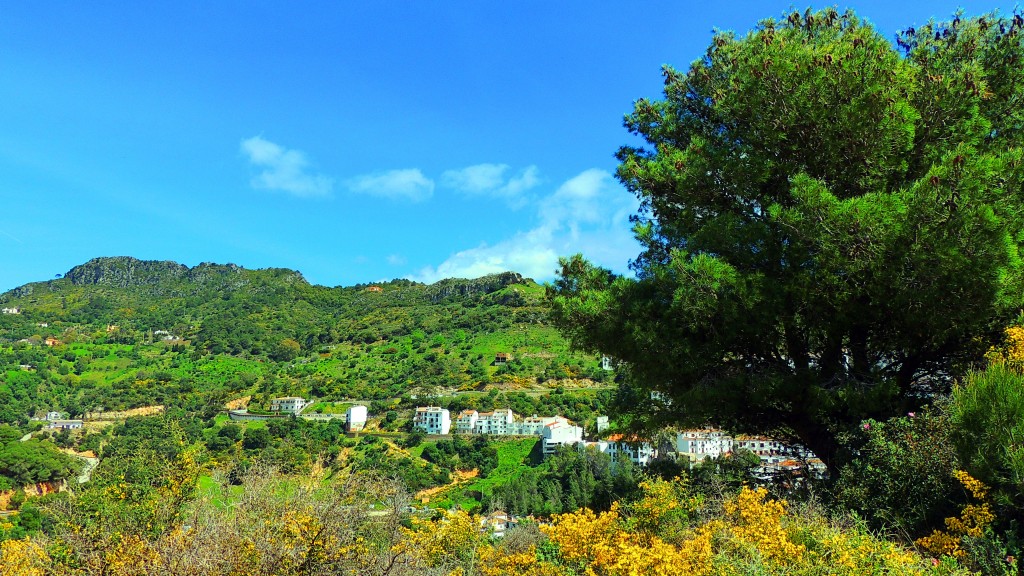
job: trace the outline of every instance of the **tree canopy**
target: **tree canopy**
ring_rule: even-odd
[[[618,400],[635,427],[717,424],[801,441],[833,467],[839,459],[837,433],[865,417],[882,418],[915,409],[977,361],[1022,308],[1022,133],[1024,114],[1024,20],[1019,16],[956,17],[899,33],[893,43],[853,13],[828,9],[764,20],[746,35],[718,32],[704,56],[684,72],[666,66],[663,100],[638,99],[624,125],[646,144],[620,148],[617,178],[642,201],[633,226],[643,250],[631,265],[636,278],[616,276],[576,255],[565,260],[550,293],[555,321],[576,346],[614,356],[628,369]]]

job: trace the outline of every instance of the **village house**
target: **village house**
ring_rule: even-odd
[[[284,397],[272,399],[270,408],[272,412],[287,413],[298,415],[306,406],[306,402],[304,398],[298,397]]]
[[[500,538],[504,536],[506,531],[519,523],[513,517],[504,511],[497,510],[492,512],[479,520],[483,529],[490,532],[493,537]]]
[[[456,419],[456,432],[462,434],[470,434],[474,432],[479,415],[476,410],[463,410]]]
[[[20,310],[16,307],[3,307],[5,308],[0,308],[0,312],[4,314],[20,314]]]
[[[480,413],[474,427],[474,431],[479,434],[505,435],[515,433],[509,429],[513,424],[515,420],[515,416],[510,408],[491,412],[486,412]]]
[[[49,411],[46,415],[45,419],[49,422],[57,421],[63,419],[63,414],[58,411]]]
[[[692,462],[702,461],[707,458],[718,458],[733,451],[734,440],[721,430],[709,429],[679,431],[676,436],[676,452],[687,457]]]
[[[610,436],[607,440],[608,444],[607,451],[613,462],[616,461],[620,454],[623,455],[637,465],[641,466],[645,466],[652,460],[657,457],[657,449],[649,442],[635,437],[627,438],[620,434]]]
[[[510,354],[502,352],[497,353],[493,362],[493,365],[497,366],[501,366],[507,363],[513,359]]]
[[[552,454],[561,446],[578,444],[583,441],[583,431],[581,427],[569,424],[568,421],[554,421],[544,426],[541,432],[542,442],[542,453],[545,457]]]
[[[367,407],[362,405],[355,405],[349,407],[346,412],[346,427],[349,432],[357,432],[363,430],[367,421]]]
[[[71,430],[83,428],[84,424],[83,420],[57,420],[50,422],[47,428],[52,429]]]
[[[619,434],[611,436],[607,439],[594,442],[585,442],[578,444],[579,450],[592,449],[609,455],[613,464],[621,457],[627,458],[635,464],[641,466],[645,466],[658,456],[658,450],[649,442],[637,438],[627,439]]]
[[[734,443],[734,448],[749,450],[763,459],[764,458],[781,454],[786,450],[786,445],[779,441],[765,436],[756,436],[740,435],[735,438]]]
[[[525,418],[514,426],[515,433],[521,435],[541,435],[544,427],[551,423],[558,422],[565,424],[570,424],[569,420],[561,416],[541,417],[535,416]]]
[[[427,434],[442,435],[449,433],[451,425],[449,410],[438,407],[427,407],[417,407],[413,420],[413,426],[425,431]]]

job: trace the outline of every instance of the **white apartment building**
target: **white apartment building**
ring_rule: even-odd
[[[305,399],[300,397],[283,397],[281,398],[276,398],[271,400],[271,411],[274,412],[290,413],[296,415],[300,413],[306,404]]]
[[[474,427],[474,431],[479,434],[486,434],[503,435],[514,434],[515,430],[511,430],[515,421],[515,416],[510,408],[491,412],[486,412],[480,413]]]
[[[357,432],[363,430],[367,421],[367,407],[362,405],[355,405],[349,407],[346,412],[346,427],[349,432]]]
[[[628,458],[635,464],[642,466],[646,466],[649,462],[657,457],[657,449],[649,442],[635,438],[631,439],[627,439],[620,435],[613,435],[608,438],[608,445],[607,452],[611,457],[613,462],[617,459],[620,454],[624,455]]]
[[[469,434],[474,433],[479,416],[478,412],[475,410],[463,410],[456,419],[456,431],[461,434]]]
[[[551,423],[558,422],[562,424],[569,424],[569,420],[561,416],[542,417],[534,416],[525,418],[516,424],[514,433],[521,435],[541,435],[544,427]]]
[[[442,435],[450,433],[451,423],[449,410],[438,407],[417,407],[414,417],[413,422],[414,427],[424,430],[428,434]]]
[[[707,458],[717,458],[734,450],[734,440],[722,431],[710,429],[701,430],[689,430],[677,433],[676,442],[676,452],[688,456],[691,461],[701,461]]]
[[[736,437],[734,441],[734,448],[749,450],[763,459],[770,456],[782,454],[786,449],[786,445],[779,441],[765,436],[752,436],[742,435]]]
[[[583,431],[581,427],[572,425],[567,422],[555,421],[544,426],[541,432],[542,440],[542,452],[544,456],[552,454],[556,451],[559,446],[577,444],[582,443]]]

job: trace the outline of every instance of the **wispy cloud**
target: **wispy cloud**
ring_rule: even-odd
[[[239,148],[246,155],[250,163],[261,171],[249,181],[254,188],[280,191],[299,197],[319,197],[331,195],[333,180],[326,176],[308,172],[309,163],[304,153],[298,150],[285,148],[260,136],[256,136],[242,141]]]
[[[23,244],[23,241],[13,235],[9,233],[4,230],[0,230],[0,234],[1,234],[18,243],[19,244]]]
[[[513,270],[539,280],[553,278],[558,265],[558,257],[581,252],[598,264],[622,270],[630,258],[635,257],[639,248],[631,232],[628,216],[638,209],[637,201],[617,184],[608,172],[592,168],[563,183],[558,189],[535,204],[537,208],[535,227],[493,244],[484,244],[455,253],[436,267],[427,266],[410,277],[418,281],[431,282],[450,277],[472,278],[491,273]]]
[[[433,181],[425,176],[419,169],[400,169],[360,176],[346,181],[349,191],[394,199],[404,199],[416,202],[428,199],[432,196],[435,185]]]
[[[405,257],[397,254],[392,254],[387,257],[387,261],[390,265],[397,266],[405,265],[407,261]]]
[[[538,167],[533,165],[526,167],[507,179],[506,174],[511,167],[506,164],[488,164],[484,163],[455,170],[448,170],[441,174],[440,185],[467,195],[483,195],[505,199],[513,207],[521,207],[526,204],[523,194],[541,183]]]

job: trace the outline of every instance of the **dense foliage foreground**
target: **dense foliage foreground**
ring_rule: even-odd
[[[683,479],[644,481],[640,497],[597,514],[587,509],[554,517],[541,525],[527,520],[496,540],[483,527],[482,519],[462,511],[447,512],[430,519],[411,519],[402,511],[408,500],[400,486],[374,477],[356,476],[325,483],[322,477],[295,479],[265,473],[251,475],[229,505],[215,500],[183,502],[177,511],[172,504],[192,480],[180,476],[147,497],[119,492],[117,485],[107,486],[104,505],[83,516],[85,503],[73,501],[51,536],[0,543],[0,576],[79,575],[318,575],[322,574],[399,575],[637,575],[790,574],[841,575],[870,574],[966,574],[951,557],[939,563],[874,535],[853,520],[833,521],[813,506],[792,507],[759,489],[743,488],[738,494],[717,500],[691,490]],[[189,470],[187,455],[174,464],[180,469]]]

